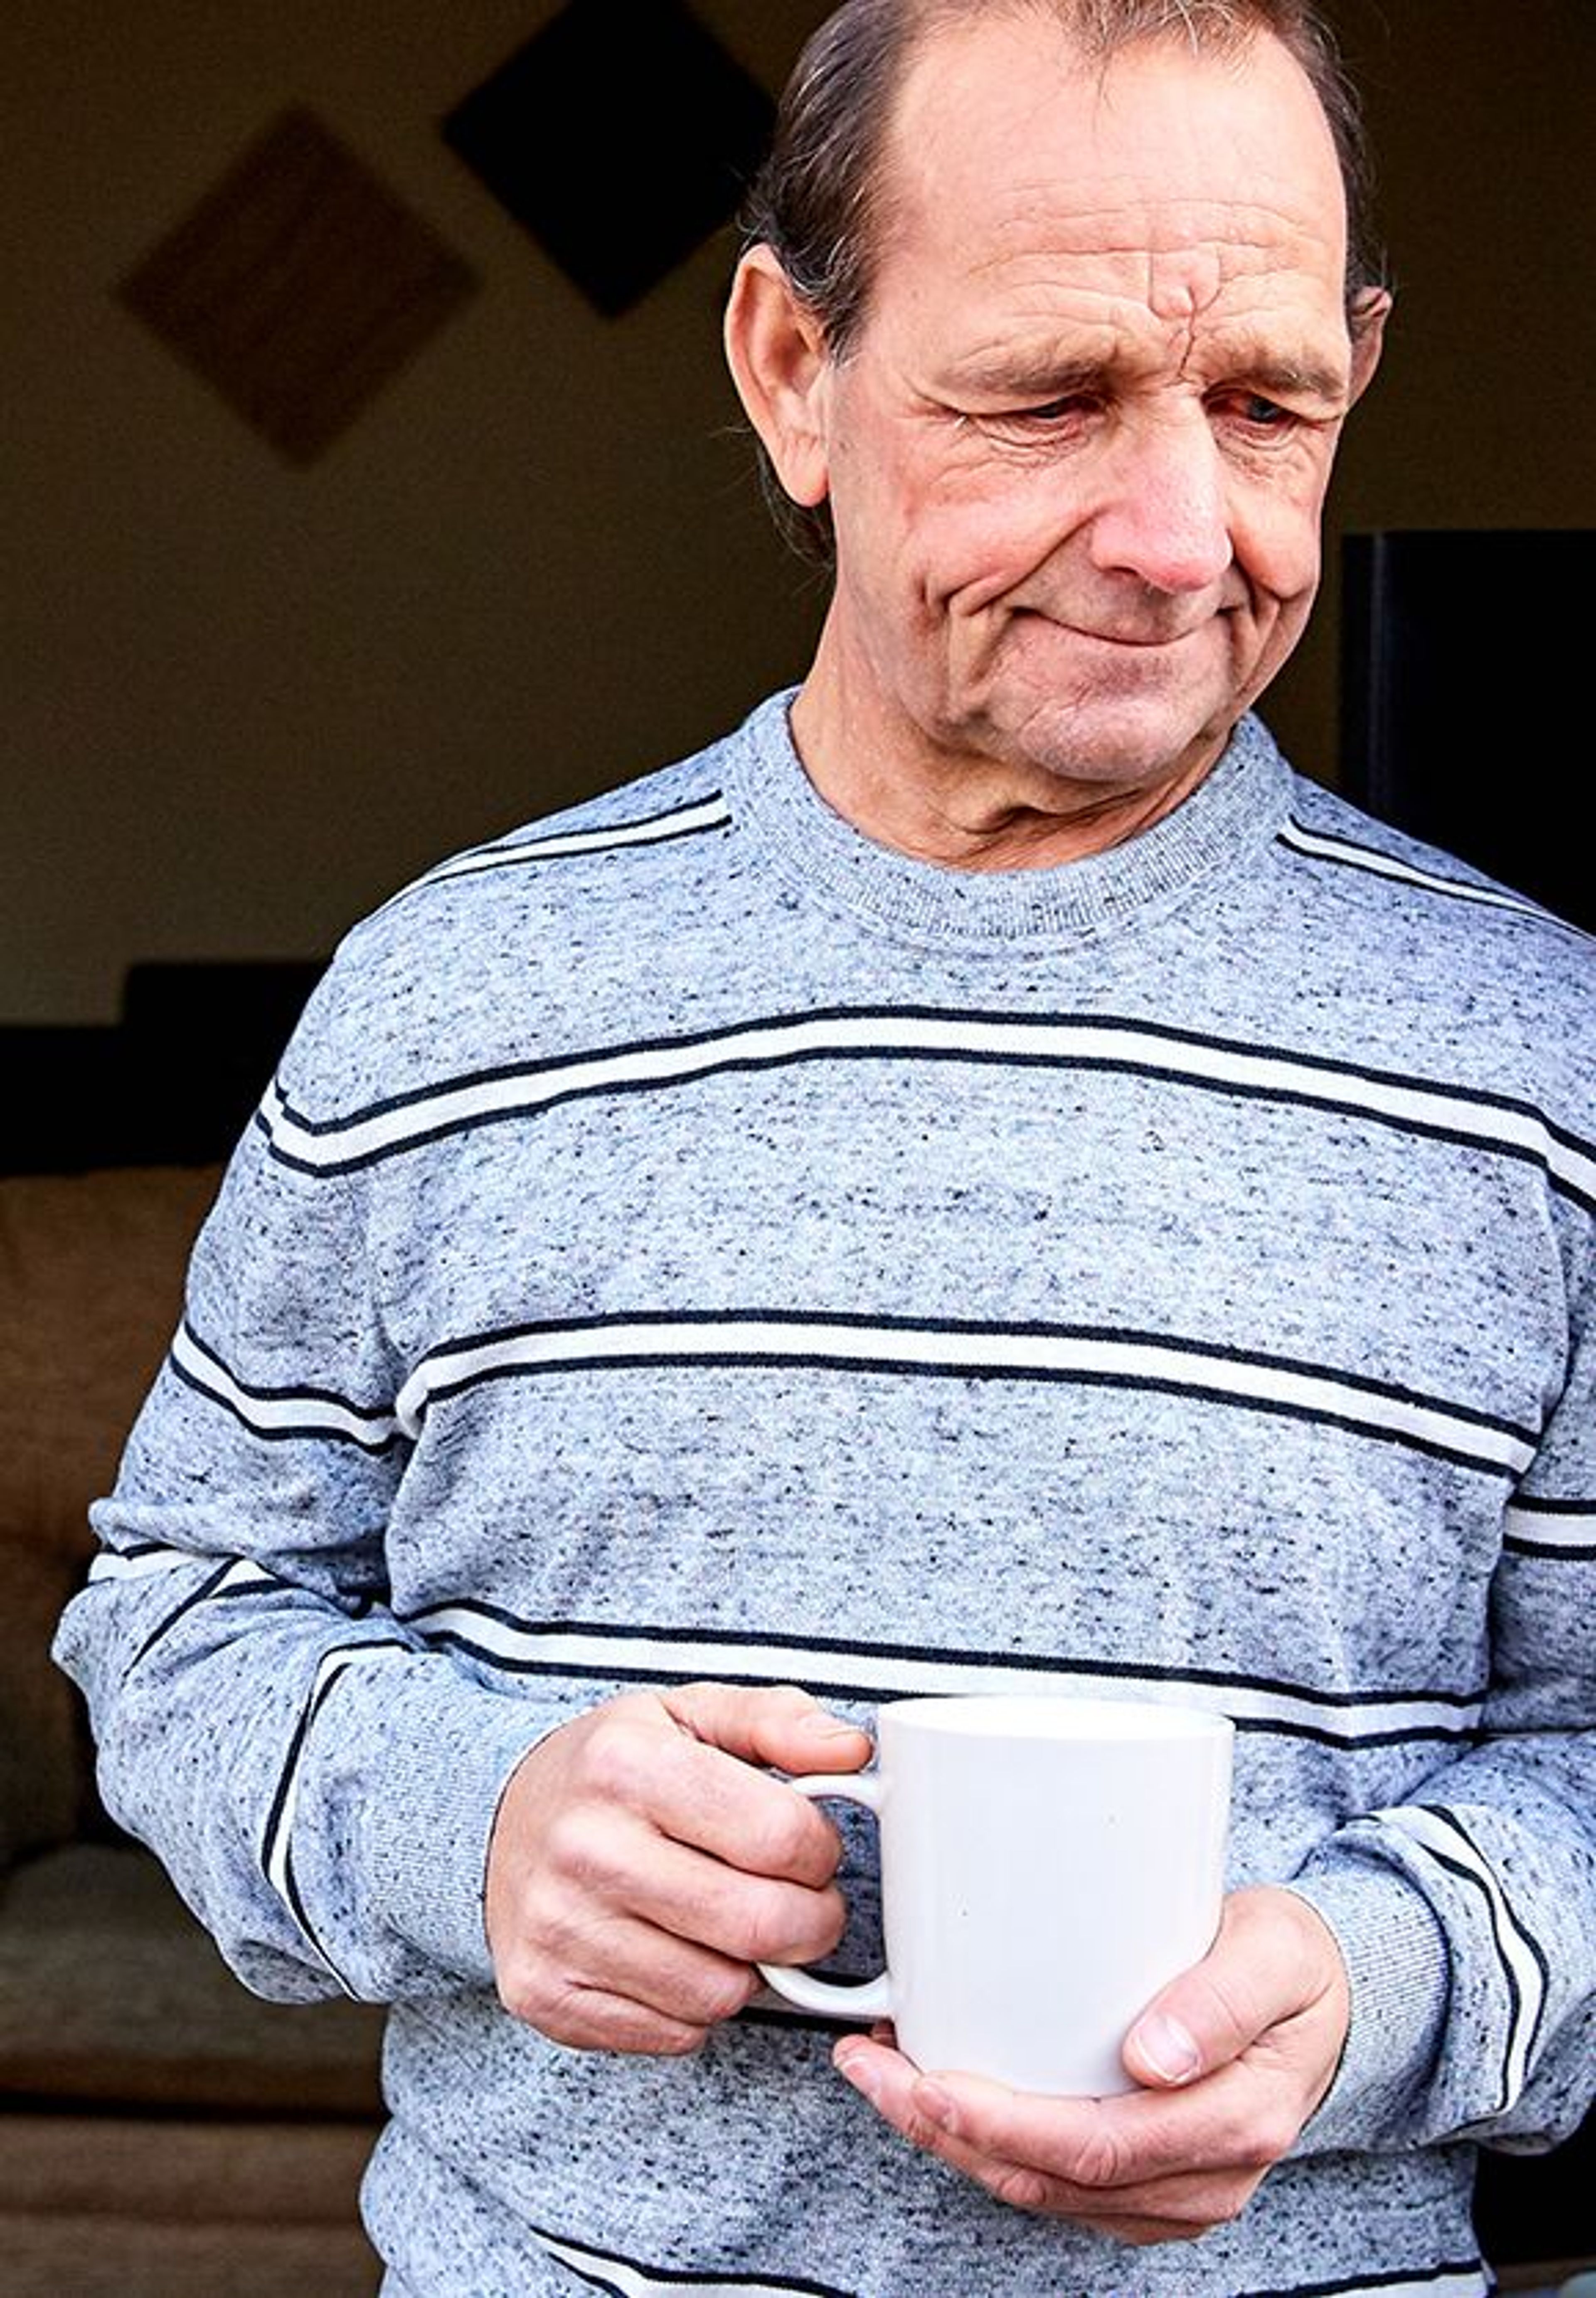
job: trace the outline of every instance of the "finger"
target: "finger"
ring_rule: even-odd
[[[565,1725],[533,1749],[514,1776],[503,1799],[493,1840],[512,1865],[518,1854],[537,1860],[548,1825],[575,1806],[588,1805],[635,1814],[657,1831],[749,1872],[780,1875],[816,1888],[830,1881],[839,1856],[838,1835],[823,1813],[761,1766],[769,1760],[795,1770],[856,1769],[871,1752],[868,1736],[827,1715],[810,1696],[794,1688],[736,1687],[699,1683],[655,1693],[624,1695]]]
[[[582,1812],[566,1818],[550,1846],[550,1888],[574,1910],[595,1910],[601,1921],[612,1912],[627,1914],[660,1931],[742,1963],[812,1963],[830,1954],[843,1936],[847,1908],[835,1885],[813,1887],[744,1871],[672,1839],[616,1826],[604,1814]]]
[[[1054,2199],[1054,2182],[1035,2166],[996,2154],[964,2137],[941,2109],[939,2083],[930,2082],[896,2048],[857,2036],[844,2038],[832,2054],[837,2069],[906,2140],[979,2182],[996,2197],[1017,2210],[1046,2211]]]
[[[1234,2061],[1273,2030],[1306,2017],[1322,2027],[1319,2071],[1327,2079],[1344,2038],[1348,2002],[1344,1970],[1334,1937],[1316,1912],[1289,1891],[1264,1888],[1235,1894],[1227,1901],[1216,1942],[1202,1962],[1165,1987],[1138,2019],[1126,2039],[1122,2060],[1138,2083],[1177,2089]]]
[[[1138,2177],[1135,2150],[1117,2144],[1112,2119],[1100,2117],[1098,2102],[1035,2098],[967,2076],[922,2076],[896,2051],[857,2037],[845,2038],[833,2055],[839,2070],[903,2137],[972,2178],[1010,2207],[1063,2217],[1138,2244],[1191,2238],[1236,2216],[1258,2186],[1267,2166],[1251,2156],[1234,2167],[1158,2170]]]
[[[804,1884],[734,1866],[666,1832],[657,1815],[646,1815],[591,1798],[568,1804],[543,1830],[541,1861],[524,1881],[514,1930],[529,1944],[563,1944],[567,1938],[596,1932],[600,1947],[608,1939],[608,1925],[627,1919],[744,1963],[811,1963],[830,1954],[842,1935],[848,1914],[836,1883]],[[776,1820],[788,1826],[814,1814],[801,1798],[759,1778],[757,1785],[777,1792]],[[683,1748],[689,1758],[740,1770],[707,1748]],[[815,1865],[828,1875],[836,1861],[836,1847],[829,1839]],[[745,1826],[739,1841],[745,1856],[758,1830]],[[799,1864],[773,1842],[771,1861]],[[699,1822],[682,1825],[705,1835]]]
[[[710,1746],[749,1764],[772,1767],[795,1774],[811,1772],[859,1770],[870,1758],[871,1742],[867,1733],[827,1711],[810,1694],[795,1686],[738,1686],[706,1682],[669,1689],[659,1697],[682,1730]]]
[[[928,2145],[933,2136],[970,2157],[1021,2166],[1080,2196],[1143,2197],[1170,2179],[1258,2170],[1278,2156],[1294,2131],[1287,2120],[1269,2112],[1269,2086],[1245,2065],[1220,2071],[1196,2091],[1170,2095],[1145,2090],[1097,2099],[1058,2097],[1017,2091],[988,2079],[958,2072],[920,2073],[896,2051],[862,2061],[860,2051],[880,2047],[849,2037],[839,2048],[853,2062],[843,2071],[884,2081],[895,2111],[913,2121],[915,2142]]]
[[[568,1819],[576,1826],[576,1839],[566,1847],[571,1865],[576,1865],[591,1831],[588,1823],[621,1816],[644,1826],[653,1838],[705,1854],[721,1872],[773,1877],[817,1889],[829,1883],[839,1858],[839,1838],[826,1814],[781,1780],[680,1732],[664,1720],[657,1705],[618,1707],[587,1734],[580,1748],[571,1792],[555,1814],[554,1829]]]
[[[969,2156],[1027,2167],[1050,2181],[1085,2195],[1129,2189],[1190,2170],[1208,2158],[1192,2132],[1192,2102],[1181,2100],[1186,2114],[1171,2112],[1176,2103],[1147,2091],[1104,2099],[1063,2097],[1019,2091],[983,2077],[953,2071],[919,2072],[901,2054],[891,2053],[897,2065],[884,2070],[878,2062],[845,2070],[854,2079],[860,2072],[889,2079],[892,2101],[912,2118],[922,2144],[930,2133]]]
[[[681,1728],[669,1746],[616,1745],[610,1752],[617,1765],[633,1761],[647,1767],[643,1779],[612,1779],[607,1783],[618,1798],[643,1809],[663,1834],[751,1874],[775,1877],[818,1889],[831,1881],[840,1854],[839,1838],[825,1814],[757,1763],[778,1761],[784,1769],[856,1769],[871,1750],[867,1736],[826,1715],[805,1693],[745,1693],[730,1687],[701,1686],[666,1697],[666,1704]],[[744,1748],[762,1751],[754,1758],[725,1748],[724,1739],[740,1737]],[[675,1709],[678,1699],[693,1719],[690,1732]],[[802,1702],[801,1713],[788,1712],[793,1702]]]
[[[509,2002],[505,2006],[556,2044],[566,2049],[643,2055],[687,2056],[702,2047],[709,2031],[708,2026],[681,2021],[624,1996],[613,1995],[599,1988],[572,1987],[541,2002],[537,2013],[517,2011]]]
[[[578,2048],[691,2049],[709,2029],[741,2011],[758,1986],[757,1974],[748,1966],[633,1919],[576,1914],[532,1936],[500,1969],[500,1990],[505,2007],[555,2040]]]

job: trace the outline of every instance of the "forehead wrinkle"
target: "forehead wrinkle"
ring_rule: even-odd
[[[984,210],[981,236],[991,243],[988,252],[969,264],[972,277],[1033,255],[1038,260],[1145,260],[1149,254],[1213,253],[1224,269],[1228,262],[1278,265],[1284,257],[1294,265],[1309,251],[1334,252],[1336,235],[1318,217],[1258,198],[1228,200],[1210,196],[1176,201],[1145,193],[1088,203],[1064,195],[1057,183],[1038,181],[1035,186],[1016,186],[1007,215]],[[922,211],[927,246],[947,246],[945,225],[930,209]],[[899,250],[912,252],[914,234],[905,227],[898,240]]]
[[[1118,381],[1131,386],[1161,377],[1178,377],[1202,387],[1232,380],[1276,396],[1308,395],[1334,405],[1346,397],[1351,353],[1343,333],[1322,342],[1315,330],[1273,331],[1247,313],[1204,323],[1204,315],[1156,317],[1141,305],[1117,306],[1112,302],[1089,318],[1078,312],[1063,319],[1050,302],[1015,311],[1004,329],[985,329],[950,361],[944,380],[964,391],[1047,398],[1062,391]]]
[[[971,314],[981,335],[1000,346],[1005,335],[1079,337],[1086,331],[1108,338],[1122,329],[1136,338],[1172,326],[1216,343],[1235,334],[1248,342],[1248,357],[1280,372],[1294,364],[1322,379],[1340,360],[1344,343],[1344,312],[1338,294],[1326,291],[1311,262],[1296,254],[1284,262],[1278,241],[1232,236],[1218,244],[1208,233],[1162,234],[1151,247],[1145,235],[1047,245],[1001,246],[970,260],[963,273],[969,287],[996,291],[984,323]],[[1067,364],[1078,364],[1073,351],[1063,354]]]

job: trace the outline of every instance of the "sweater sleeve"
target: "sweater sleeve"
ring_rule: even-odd
[[[94,1510],[102,1551],[58,1629],[56,1657],[87,1695],[107,1809],[154,1849],[241,1979],[262,1994],[294,1999],[343,1991],[376,2001],[437,1989],[441,1976],[491,1983],[482,1905],[488,1842],[499,1800],[513,1767],[550,1724],[535,1702],[486,1687],[450,1654],[427,1647],[391,1609],[386,1533],[411,1451],[396,1401],[402,1374],[376,1307],[368,1223],[359,1176],[311,1176],[273,1158],[257,1125],[240,1146],[191,1262],[184,1319],[128,1444],[114,1494]]]
[[[1545,2148],[1569,2136],[1591,2104],[1596,2064],[1596,1284],[1587,1280],[1570,1344],[1566,1383],[1547,1418],[1537,1454],[1508,1509],[1491,1594],[1490,1682],[1477,1744],[1438,1771],[1409,1802],[1364,1816],[1320,1845],[1294,1884],[1336,1931],[1352,1980],[1352,2023],[1337,2082],[1303,2138],[1307,2149],[1421,2145],[1466,2137],[1513,2151]]]

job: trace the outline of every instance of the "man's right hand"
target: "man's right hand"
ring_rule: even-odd
[[[756,1963],[809,1963],[831,1952],[842,1934],[846,1911],[832,1879],[840,1851],[835,1830],[813,1805],[768,1772],[855,1772],[869,1759],[871,1741],[795,1688],[743,1688],[702,1683],[618,1698],[562,1727],[530,1751],[512,1776],[495,1822],[486,1879],[486,1925],[500,1995],[509,2012],[569,2047],[680,2054],[698,2048],[714,2025],[741,2010],[761,1984]]]

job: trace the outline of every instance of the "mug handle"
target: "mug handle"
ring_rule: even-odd
[[[760,1963],[756,1966],[773,1989],[801,2009],[832,2016],[872,2020],[891,2015],[890,1976],[885,1970],[864,1983],[836,1984],[817,1978],[801,1968]],[[858,1803],[880,1816],[882,1783],[879,1772],[861,1774],[807,1775],[790,1779],[787,1783],[812,1801],[829,1797]]]

